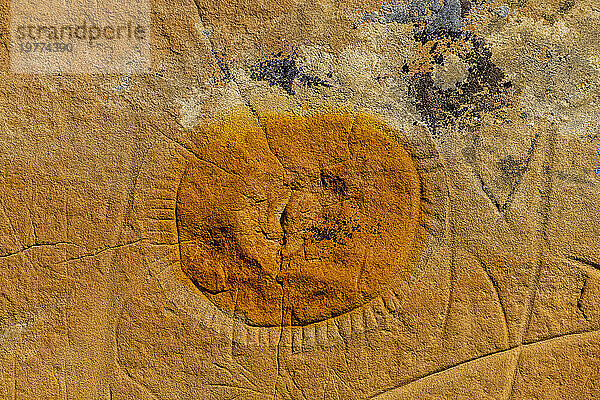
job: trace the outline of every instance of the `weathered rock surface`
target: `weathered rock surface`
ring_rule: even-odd
[[[600,9],[594,0],[490,1],[408,1],[385,5],[369,1],[152,1],[152,71],[127,78],[117,75],[28,75],[9,72],[8,1],[0,0],[0,331],[0,397],[8,399],[241,399],[413,399],[600,399],[600,231],[599,43]],[[214,122],[228,116],[230,127],[216,131]]]

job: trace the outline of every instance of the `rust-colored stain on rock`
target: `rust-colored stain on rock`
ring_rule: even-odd
[[[273,115],[261,118],[260,123],[246,115],[231,115],[215,120],[199,129],[201,155],[188,165],[178,189],[176,215],[182,271],[208,299],[222,309],[244,318],[248,324],[261,326],[304,325],[324,320],[349,311],[369,301],[390,283],[406,277],[422,247],[428,215],[423,183],[416,164],[397,132],[367,115],[330,112],[311,116]]]

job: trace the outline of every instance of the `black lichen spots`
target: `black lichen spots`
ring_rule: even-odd
[[[306,74],[302,72],[300,72],[297,79],[301,83],[306,85],[310,87],[315,86],[331,87],[331,85],[326,81],[318,77]]]
[[[505,178],[512,180],[519,178],[523,174],[527,168],[526,163],[518,160],[512,155],[508,155],[508,156],[499,161],[497,165],[500,170]]]
[[[357,221],[337,220],[323,226],[319,226],[313,225],[306,230],[311,233],[311,239],[317,243],[327,240],[339,245],[346,245],[346,239],[352,238],[354,233],[363,231],[361,226]],[[380,234],[379,227],[372,229],[370,233],[376,234]]]
[[[381,233],[381,228],[382,228],[380,223],[378,222],[370,231],[371,234],[380,235]]]
[[[258,81],[267,81],[271,86],[278,85],[290,95],[295,95],[293,85],[295,81],[310,87],[315,86],[319,86],[330,87],[331,85],[326,81],[318,77],[307,74],[303,72],[301,67],[297,65],[297,53],[295,52],[288,56],[284,55],[281,51],[259,61],[251,67],[251,78]]]
[[[339,245],[347,245],[347,239],[351,239],[355,233],[359,233],[362,232],[368,234],[380,236],[382,233],[382,225],[378,222],[377,224],[370,227],[363,227],[356,219],[351,221],[345,220],[338,220],[327,222],[320,226],[313,225],[306,230],[311,234],[310,238],[313,242],[318,243],[324,241],[330,241],[334,244]]]
[[[308,231],[312,233],[312,237],[315,242],[320,242],[324,240],[329,240],[333,241],[337,243],[338,241],[338,233],[341,233],[337,227],[322,227],[312,226],[308,228]]]
[[[325,172],[321,172],[320,177],[322,187],[327,190],[330,190],[339,195],[342,196],[346,195],[347,190],[347,186],[345,181],[341,177],[329,174]]]
[[[574,0],[565,0],[567,1],[562,1],[558,4],[558,8],[557,8],[552,12],[551,8],[542,13],[542,17],[547,21],[553,25],[558,20],[565,17],[571,10],[575,7],[576,3]]]
[[[223,82],[228,82],[232,80],[232,76],[231,71],[229,65],[224,59],[224,54],[213,51],[213,55],[215,58],[218,67],[219,67],[221,74],[220,80]]]
[[[549,23],[552,24],[563,18],[571,12],[576,5],[576,0],[565,0],[559,2],[556,6],[552,7],[548,7],[542,10],[541,17]]]
[[[565,14],[569,12],[575,5],[575,0],[565,0],[567,1],[563,1],[559,4],[559,8],[557,12],[560,14]]]
[[[461,30],[456,30],[440,29],[434,30],[420,29],[414,31],[413,36],[414,40],[418,42],[423,45],[427,44],[428,42],[449,39],[454,41],[459,40],[464,37],[466,33]]]
[[[506,80],[504,72],[491,60],[493,54],[483,39],[477,37],[470,32],[465,32],[456,37],[450,32],[446,31],[439,31],[430,35],[419,33],[414,38],[423,43],[440,40],[440,36],[446,36],[445,40],[460,40],[467,45],[469,50],[455,54],[468,66],[467,76],[464,81],[456,83],[455,87],[443,89],[436,86],[431,71],[421,72],[416,73],[410,78],[409,93],[424,122],[428,125],[434,137],[437,137],[441,128],[455,126],[461,128],[477,128],[481,122],[482,113],[494,111],[507,105],[509,91],[512,87],[512,83]],[[438,63],[443,62],[441,51],[432,47],[433,51],[431,55],[432,63]]]

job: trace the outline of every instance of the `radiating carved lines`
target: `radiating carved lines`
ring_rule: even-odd
[[[173,274],[174,264],[179,262],[177,245],[163,246],[162,250],[153,245],[153,252],[160,250],[160,254],[152,254],[153,258],[148,260],[150,270],[159,272],[153,273],[153,277],[163,293],[181,310],[197,321],[204,327],[229,338],[233,344],[244,346],[258,346],[266,348],[282,347],[291,348],[292,352],[327,348],[347,343],[351,336],[378,329],[389,330],[390,323],[398,323],[398,312],[400,301],[392,290],[386,289],[381,297],[377,297],[362,307],[328,320],[305,326],[256,327],[247,325],[241,320],[230,315],[199,296],[191,296],[181,289],[181,284]]]

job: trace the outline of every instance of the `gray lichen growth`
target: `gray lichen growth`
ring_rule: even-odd
[[[462,9],[460,0],[412,0],[406,4],[393,3],[389,3],[382,6],[381,10],[373,12],[368,12],[364,13],[356,25],[366,22],[377,22],[382,24],[393,23],[398,23],[402,24],[411,23],[425,23],[424,31],[430,33],[444,30],[452,32],[460,32],[464,27],[462,15]]]
[[[502,6],[492,9],[492,10],[498,17],[503,18],[509,17],[508,16],[510,12],[510,8],[506,5],[502,5]]]

